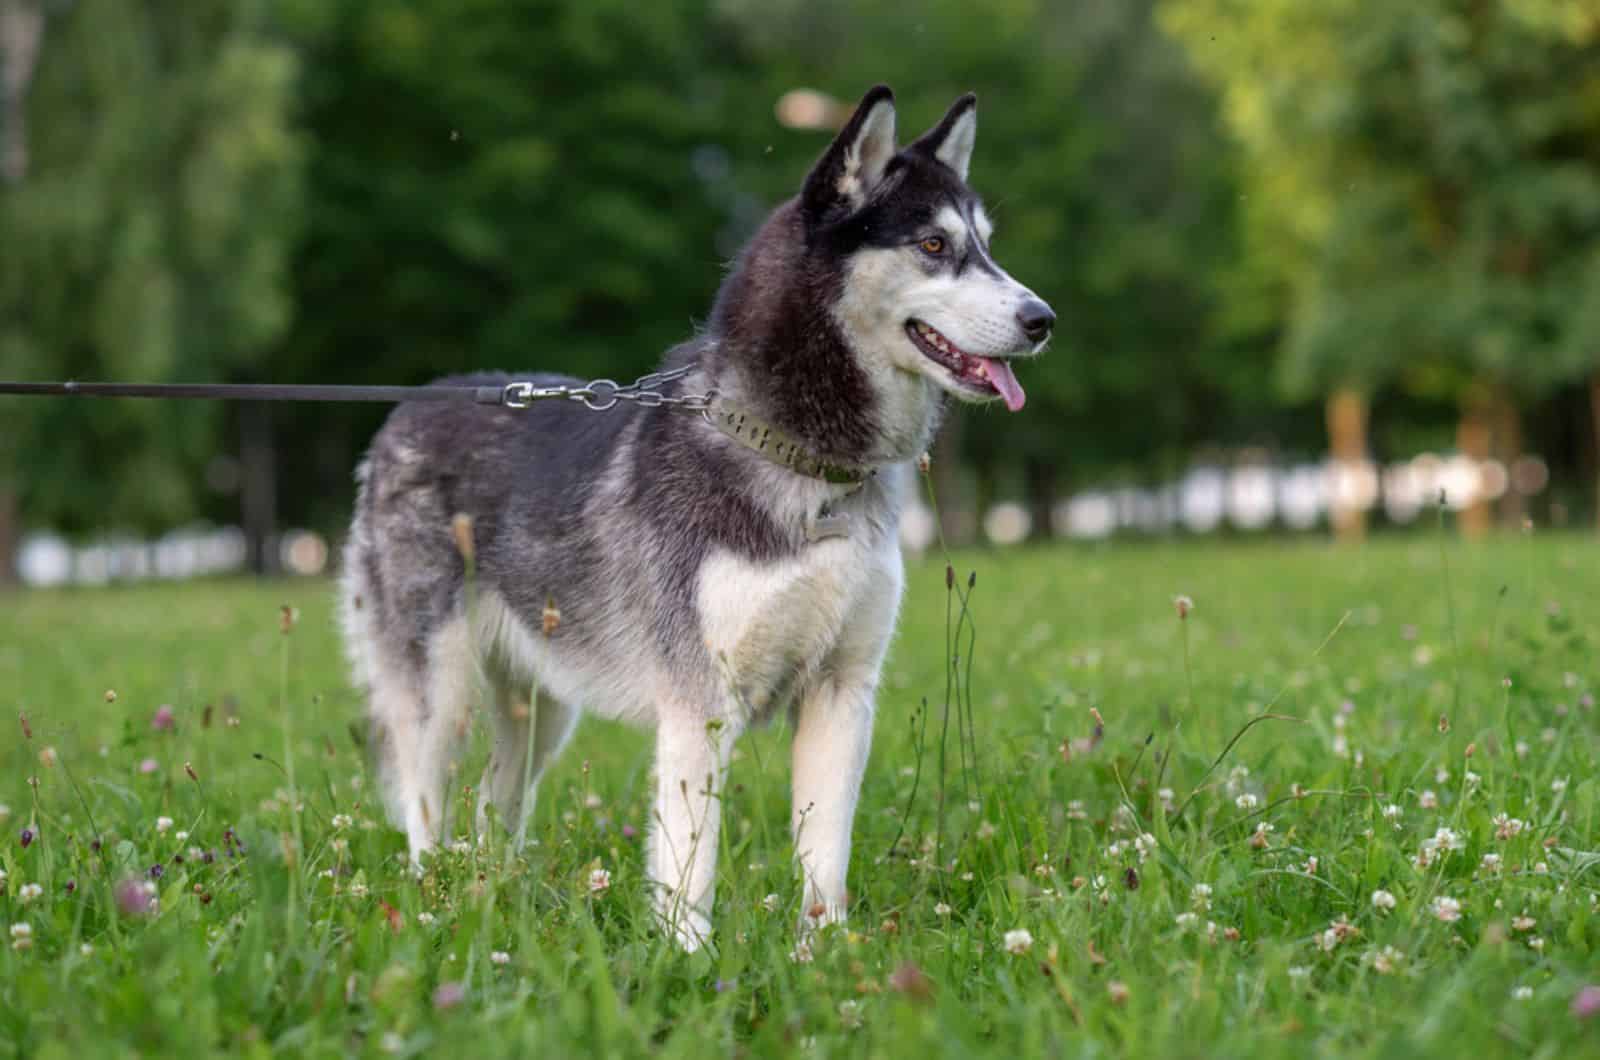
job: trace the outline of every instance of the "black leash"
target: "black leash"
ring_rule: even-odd
[[[200,399],[250,401],[344,402],[463,402],[497,406],[509,404],[507,388],[503,386],[477,387],[458,385],[400,386],[292,385],[262,384],[144,384],[76,382],[0,382],[0,395],[173,399]]]

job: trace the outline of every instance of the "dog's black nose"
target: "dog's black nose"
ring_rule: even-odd
[[[1043,341],[1049,337],[1056,318],[1050,307],[1039,299],[1029,299],[1023,303],[1017,314],[1018,323],[1030,341],[1037,343]]]

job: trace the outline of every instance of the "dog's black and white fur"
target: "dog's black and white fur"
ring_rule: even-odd
[[[1054,320],[1047,306],[993,263],[984,209],[965,182],[976,127],[975,98],[966,96],[921,140],[897,150],[892,93],[873,88],[806,179],[801,194],[772,213],[723,283],[705,332],[668,354],[666,365],[691,367],[678,393],[715,391],[832,462],[877,469],[864,487],[807,478],[731,441],[701,416],[623,406],[600,414],[568,402],[545,402],[523,411],[415,404],[398,407],[371,444],[344,563],[343,621],[357,682],[367,690],[388,808],[417,861],[447,833],[446,783],[476,701],[487,699],[494,749],[479,794],[479,829],[489,802],[520,838],[538,777],[567,739],[580,709],[656,728],[655,809],[648,863],[661,922],[688,949],[709,937],[722,779],[733,743],[743,730],[788,706],[794,717],[792,823],[810,925],[843,916],[853,814],[869,749],[880,666],[893,629],[903,581],[896,521],[949,393],[963,400],[1023,401],[1007,359],[1039,352]],[[808,542],[806,524],[825,507],[850,517],[848,534]],[[469,588],[453,524],[469,516],[476,576]],[[540,617],[553,600],[560,623],[546,634]]]

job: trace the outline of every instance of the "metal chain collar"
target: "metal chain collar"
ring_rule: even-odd
[[[631,401],[642,407],[665,407],[694,412],[707,412],[716,398],[715,391],[702,394],[676,396],[662,393],[658,388],[661,384],[679,380],[691,372],[694,366],[684,367],[646,375],[628,384],[620,384],[608,379],[598,379],[579,386],[538,386],[530,382],[513,382],[505,386],[501,392],[500,405],[513,409],[525,409],[534,401],[546,399],[561,399],[579,401],[591,410],[602,411],[612,408],[620,401]]]

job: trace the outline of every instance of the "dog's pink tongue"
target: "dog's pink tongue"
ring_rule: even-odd
[[[1014,412],[1021,410],[1025,402],[1025,394],[1019,383],[1009,362],[1004,360],[982,358],[987,378],[992,382],[1000,394],[1009,411]]]

